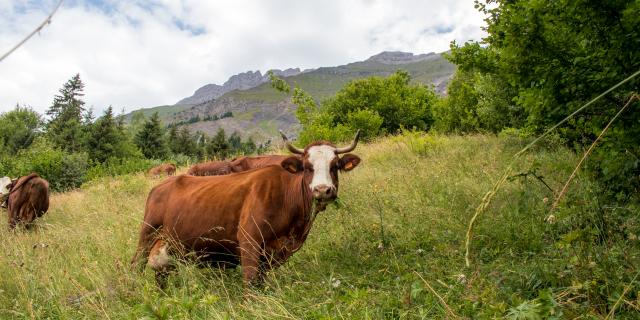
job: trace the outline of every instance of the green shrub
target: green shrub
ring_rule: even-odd
[[[19,151],[16,157],[10,160],[11,166],[9,174],[14,177],[26,175],[32,172],[35,172],[45,179],[49,181],[50,187],[53,191],[65,191],[79,187],[84,182],[84,178],[88,165],[88,155],[85,153],[69,153],[53,147],[50,142],[43,137],[38,137],[29,148]]]
[[[432,135],[422,132],[414,130],[403,130],[401,134],[396,136],[392,137],[392,141],[405,144],[410,151],[414,154],[421,156],[427,156],[441,149],[442,145],[441,141]]]
[[[132,158],[121,159],[117,158],[111,158],[104,163],[95,165],[88,170],[86,180],[90,181],[100,177],[121,175],[139,172],[145,172],[151,168],[162,163],[161,160],[154,159]]]
[[[374,137],[381,135],[384,132],[381,129],[384,119],[374,110],[361,109],[363,110],[359,110],[350,112],[347,116],[347,120],[348,126],[354,129],[360,129],[362,132],[362,139],[366,141]]]
[[[169,161],[177,166],[188,166],[193,163],[197,162],[197,159],[194,158],[184,154],[179,153],[181,154],[175,154],[170,157]]]
[[[306,127],[305,130],[301,131],[297,141],[300,146],[303,146],[315,141],[324,140],[330,141],[335,143],[345,141],[352,139],[355,132],[355,130],[343,124],[332,125],[329,123],[322,123],[321,121],[317,121]]]

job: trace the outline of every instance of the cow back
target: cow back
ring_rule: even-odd
[[[40,217],[49,210],[49,183],[34,173],[33,173],[27,176],[19,178],[11,190],[7,202],[7,208],[9,212],[9,223],[10,227],[14,227],[19,222],[30,224],[35,218]]]

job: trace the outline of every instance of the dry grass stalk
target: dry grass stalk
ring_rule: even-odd
[[[444,300],[430,285],[418,272],[414,273],[424,282],[427,287],[439,300],[441,304],[450,317],[450,318],[455,319],[462,319],[460,316],[456,315],[453,311]]]
[[[570,183],[573,179],[584,161],[589,156],[596,145],[601,139],[608,130],[610,126],[619,116],[633,101],[638,99],[638,95],[634,93],[628,101],[609,122],[590,146],[576,166],[572,173],[566,182],[561,191],[556,198],[551,208],[550,212],[553,212],[556,208],[559,202],[566,192]]]

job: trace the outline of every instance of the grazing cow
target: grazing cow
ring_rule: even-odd
[[[278,165],[285,159],[291,157],[287,155],[264,155],[266,156],[246,157],[244,156],[236,158],[230,161],[214,161],[197,164],[191,167],[187,173],[188,175],[201,176],[228,175],[228,174],[247,171],[253,169],[265,167],[271,165]]]
[[[230,161],[212,161],[208,162],[200,163],[194,165],[188,170],[187,175],[196,176],[205,176],[226,175],[232,173]]]
[[[192,253],[186,256],[196,257],[199,261],[223,267],[241,265],[245,284],[260,283],[265,271],[284,262],[302,246],[309,232],[317,212],[322,211],[328,203],[336,199],[338,190],[338,170],[350,171],[361,162],[358,156],[348,153],[357,146],[359,130],[351,146],[337,149],[333,144],[324,141],[313,143],[302,150],[292,146],[283,134],[288,149],[297,155],[282,160],[280,164],[229,175],[202,177],[183,175],[167,179],[151,190],[146,203],[144,219],[141,227],[138,247],[132,261],[132,266],[142,268],[141,260],[146,259],[149,266],[156,271],[156,278],[160,287],[164,287],[168,271],[172,268],[170,255]]]
[[[163,174],[167,175],[168,176],[172,176],[175,174],[176,170],[176,166],[173,164],[169,163],[165,163],[157,166],[149,170],[148,174],[153,177],[158,177]]]
[[[9,189],[7,201],[8,221],[9,228],[14,229],[20,223],[24,224],[29,229],[32,225],[33,221],[37,218],[42,216],[48,210],[49,204],[49,185],[47,181],[41,178],[35,173],[31,173],[30,175],[21,177],[9,184],[8,189]]]

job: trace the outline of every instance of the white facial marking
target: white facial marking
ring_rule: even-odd
[[[1,178],[0,179],[0,194],[7,194],[9,191],[7,187],[11,182],[11,179],[8,177],[3,177]]]
[[[312,180],[310,184],[310,189],[313,190],[316,186],[323,185],[333,187],[333,182],[330,173],[330,166],[331,162],[336,156],[334,147],[324,145],[319,146],[314,146],[308,149],[308,153],[309,157],[308,158],[309,162],[313,165],[314,173]]]

